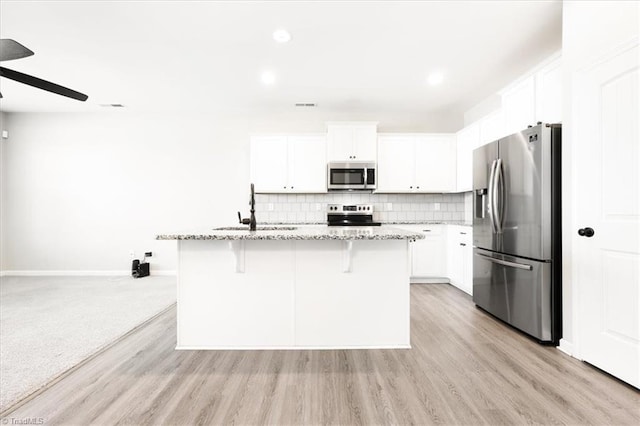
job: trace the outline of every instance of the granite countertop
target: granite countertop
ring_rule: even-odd
[[[295,224],[276,226],[269,224],[258,225],[257,231],[249,231],[247,226],[242,229],[236,229],[242,227],[226,227],[235,229],[229,229],[211,228],[190,232],[170,234],[161,234],[156,236],[156,240],[395,240],[424,239],[424,234],[407,231],[392,226],[350,227],[331,227],[324,225],[304,225],[299,227]]]

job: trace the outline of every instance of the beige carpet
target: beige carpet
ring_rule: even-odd
[[[25,396],[45,385],[54,378],[169,306],[176,302],[176,277],[152,276],[139,279],[128,277],[0,277],[0,412]]]

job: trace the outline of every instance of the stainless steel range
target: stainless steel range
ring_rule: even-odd
[[[353,204],[349,205],[337,204],[329,204],[327,207],[327,222],[329,226],[380,226],[382,223],[373,221],[373,213],[374,209],[373,205],[367,204]]]

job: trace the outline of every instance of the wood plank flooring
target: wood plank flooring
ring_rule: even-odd
[[[312,425],[319,424],[361,425],[384,424],[559,424],[640,425],[640,392],[551,347],[541,346],[475,308],[469,296],[448,285],[412,285],[411,290],[411,350],[267,351],[175,351],[175,308],[125,338],[19,407],[3,416],[3,424],[15,424],[23,418],[42,419],[44,425],[135,424],[223,425],[244,424]]]

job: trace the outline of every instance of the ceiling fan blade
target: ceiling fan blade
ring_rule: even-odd
[[[44,90],[81,101],[86,101],[89,96],[73,90],[29,75],[2,67],[0,67],[0,76]]]
[[[26,57],[34,55],[34,52],[14,40],[10,39],[0,39],[0,61],[7,61]]]

